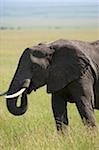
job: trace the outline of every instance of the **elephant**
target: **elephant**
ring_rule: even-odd
[[[6,95],[6,101],[7,107],[10,113],[14,115],[21,115],[25,113],[27,109],[27,95],[41,87],[46,85],[48,94],[51,94],[51,101],[53,114],[55,121],[57,131],[62,131],[64,127],[68,128],[67,127],[69,123],[68,119],[67,104],[70,103],[75,103],[76,106],[81,118],[82,122],[89,127],[96,127],[96,120],[94,114],[94,109],[99,110],[99,40],[91,42],[85,41],[76,40],[72,40],[58,39],[60,40],[53,41],[49,43],[40,43],[31,47],[25,49],[20,58],[17,68]],[[17,100],[21,94],[21,101],[20,106],[17,106]]]

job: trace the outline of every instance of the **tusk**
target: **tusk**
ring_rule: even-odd
[[[5,98],[13,98],[17,97],[22,94],[25,90],[27,88],[22,88],[21,90],[15,93],[10,95],[6,95]]]
[[[8,91],[2,93],[0,93],[0,96],[2,96],[6,95]]]

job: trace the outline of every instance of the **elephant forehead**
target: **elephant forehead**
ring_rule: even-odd
[[[39,45],[31,47],[29,48],[33,51],[38,51],[44,53],[51,53],[52,51],[47,45],[43,44],[42,44],[40,45]]]

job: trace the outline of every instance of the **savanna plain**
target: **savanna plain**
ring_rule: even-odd
[[[28,111],[23,116],[15,117],[9,113],[6,107],[6,101],[4,97],[0,97],[0,150],[99,150],[99,129],[95,130],[96,129],[87,129],[82,123],[79,115],[74,104],[68,104],[69,125],[68,129],[68,133],[65,135],[61,135],[57,134],[56,130],[53,116],[51,108],[51,101],[50,99],[51,95],[46,94],[46,87],[42,87],[36,92],[32,92],[28,97]],[[89,41],[93,41],[99,39],[99,31],[95,29],[75,29],[77,30],[69,29],[38,29],[24,30],[0,30],[0,92],[7,90],[13,75],[16,69],[18,61],[24,49],[31,46],[41,42],[49,42],[60,38],[69,39],[75,39]],[[99,128],[99,111],[95,110],[95,114],[98,128]]]

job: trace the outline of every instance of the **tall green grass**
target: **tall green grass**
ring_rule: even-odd
[[[28,111],[23,116],[17,117],[14,116],[9,113],[6,107],[6,102],[4,97],[0,97],[0,150],[99,150],[99,131],[97,130],[88,129],[84,127],[82,123],[79,115],[74,104],[68,104],[68,108],[69,122],[68,132],[64,135],[57,134],[54,120],[51,107],[51,95],[46,94],[46,86],[34,92],[28,96]],[[20,31],[15,30],[11,31],[0,31],[0,92],[8,88],[10,82],[14,73],[20,56],[23,50],[27,47],[45,40],[45,39],[49,41],[57,39],[61,37],[66,38],[71,34],[71,31],[55,31],[51,32],[46,30],[47,31]],[[81,37],[82,40],[86,40],[86,36],[79,31],[79,35],[77,35],[77,39]],[[95,114],[98,127],[99,121],[99,112],[95,110]],[[90,36],[89,40],[94,40],[98,38],[94,36]],[[69,36],[70,39],[73,35]],[[48,35],[49,32],[49,37]]]

